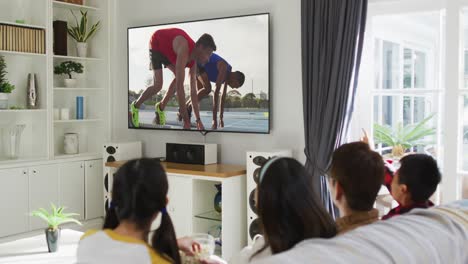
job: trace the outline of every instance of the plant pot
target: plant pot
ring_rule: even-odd
[[[64,81],[65,87],[69,88],[73,88],[76,87],[77,81],[76,79],[64,79]]]
[[[8,95],[10,94],[6,93],[0,93],[0,109],[8,109]]]
[[[78,57],[87,57],[87,43],[79,42],[77,44],[77,51]]]
[[[405,154],[406,150],[403,146],[399,145],[397,145],[392,148],[392,156],[396,158],[400,158],[401,157]]]
[[[50,253],[55,252],[58,250],[58,245],[60,238],[60,229],[49,229],[49,228],[45,230],[47,245],[48,245],[48,249]]]

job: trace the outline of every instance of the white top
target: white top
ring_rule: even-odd
[[[428,263],[439,264],[468,264],[468,200],[463,200],[456,203],[430,209],[415,209],[404,215],[392,217],[391,219],[364,226],[331,239],[311,239],[303,241],[290,250],[258,261],[253,262],[257,264],[293,264],[312,263],[345,264],[351,263],[368,264],[380,263],[385,264],[395,263],[414,264]]]
[[[255,253],[262,249],[265,244],[265,242],[264,237],[260,235],[256,235],[253,240],[253,244],[242,249],[238,256],[233,257],[229,263],[234,264],[244,264],[248,263],[252,260],[259,260],[263,258],[268,257],[272,255],[271,249],[269,247],[262,251],[253,258],[252,257]]]
[[[107,229],[102,231],[90,231],[85,234],[79,243],[77,253],[77,263],[84,264],[112,264],[116,263],[123,264],[155,264],[153,263],[169,264],[170,262],[157,253],[147,244],[143,241],[133,238],[120,235],[110,230]]]

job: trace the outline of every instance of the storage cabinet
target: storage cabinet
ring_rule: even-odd
[[[103,167],[102,160],[94,160],[90,161],[86,161],[85,164],[85,202],[85,217],[87,220],[102,217],[104,216],[104,206],[102,201],[103,193],[103,181],[102,177],[103,173]]]
[[[58,206],[66,206],[66,212],[79,213],[78,220],[89,220],[98,218],[103,216],[102,193],[103,193],[102,174],[102,158],[97,160],[81,161],[77,161],[19,168],[6,169],[0,170],[0,216],[3,220],[0,226],[0,237],[9,236],[35,230],[46,228],[46,223],[41,219],[29,216],[31,212],[40,208],[44,208],[49,211],[51,202]]]
[[[50,165],[46,165],[28,168],[29,180],[29,212],[41,208],[49,209],[51,202],[58,206],[59,202],[59,169],[57,165],[54,164]],[[43,220],[36,217],[30,217],[30,229],[33,230],[46,228],[47,224]],[[27,184],[22,188],[28,188]]]
[[[0,226],[0,237],[11,235],[13,234],[26,232],[29,228],[29,219],[28,212],[29,214],[28,197],[28,171],[25,169],[9,169],[5,170],[0,170],[0,212],[2,220]]]
[[[59,165],[60,181],[60,185],[59,192],[60,194],[59,205],[67,207],[65,212],[70,212],[79,214],[76,219],[83,220],[85,217],[84,211],[85,205],[84,206],[85,198],[85,173],[84,162],[79,161],[77,162],[64,163]]]

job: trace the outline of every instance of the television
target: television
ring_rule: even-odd
[[[269,13],[259,14],[146,26],[130,27],[127,32],[128,50],[128,127],[134,129],[153,129],[199,131],[203,133],[216,132],[253,133],[268,134],[270,130],[270,100]]]

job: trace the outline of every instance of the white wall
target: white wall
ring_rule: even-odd
[[[206,142],[220,144],[219,161],[224,163],[245,164],[245,152],[249,150],[265,150],[285,148],[293,149],[295,157],[305,161],[303,152],[304,144],[302,97],[301,64],[300,0],[287,1],[269,0],[239,0],[235,1],[223,0],[205,0],[201,1],[185,0],[172,1],[142,0],[131,1],[117,1],[114,12],[115,32],[113,51],[114,56],[113,69],[114,77],[112,105],[113,115],[113,140],[120,141],[137,139],[144,142],[144,155],[149,156],[165,156],[165,142],[205,142],[203,137],[197,132],[137,130],[127,130],[127,40],[126,33],[127,27],[173,22],[268,12],[271,14],[270,20],[271,48],[271,86],[272,108],[271,114],[272,120],[272,129],[270,135],[219,133],[211,133],[206,136]]]

